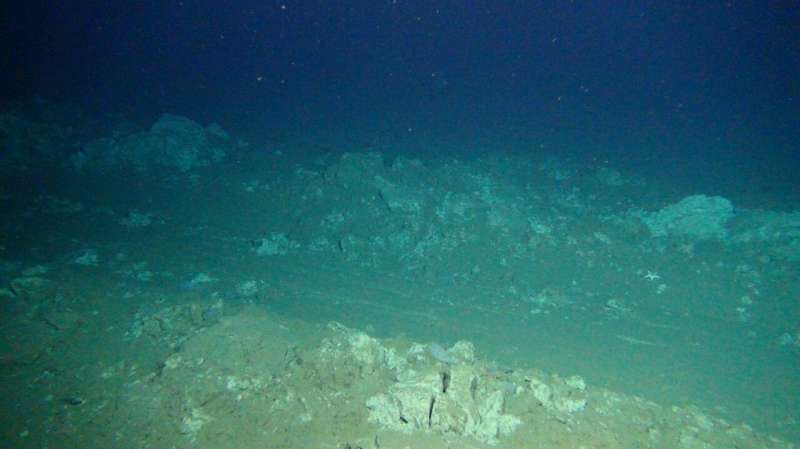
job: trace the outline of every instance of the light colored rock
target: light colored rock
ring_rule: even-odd
[[[506,394],[500,384],[496,384],[483,377],[478,367],[464,363],[458,363],[441,370],[429,365],[401,371],[397,377],[397,381],[386,392],[369,398],[366,402],[369,412],[369,420],[384,428],[405,433],[420,432],[431,432],[467,436],[488,444],[497,444],[502,437],[512,433],[521,422],[519,418],[504,412]],[[467,348],[467,344],[460,347]]]
[[[663,208],[656,212],[640,214],[640,217],[655,237],[682,236],[700,239],[724,238],[727,234],[726,224],[734,215],[734,209],[732,203],[728,200],[720,196],[710,197],[703,195],[694,195],[685,198],[675,204]]]
[[[286,255],[291,250],[299,248],[299,243],[289,240],[284,233],[272,233],[267,237],[261,238],[254,243],[254,251],[260,256]]]

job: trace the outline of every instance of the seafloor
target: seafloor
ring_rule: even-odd
[[[89,137],[54,131],[52,125],[5,114],[1,122],[5,148],[0,233],[1,335],[0,434],[4,447],[35,448],[484,448],[792,448],[800,439],[800,276],[800,212],[747,208],[709,192],[685,192],[618,167],[536,151],[497,152],[473,158],[389,156],[378,147],[293,151],[292,141],[256,149],[219,129],[173,118],[154,126]]]

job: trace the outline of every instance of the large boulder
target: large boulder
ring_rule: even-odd
[[[669,236],[686,237],[701,240],[726,237],[727,233],[725,225],[734,215],[734,208],[731,202],[725,198],[717,196],[711,197],[703,195],[694,195],[685,198],[677,203],[665,207],[656,212],[640,214],[640,217],[649,229],[652,235],[656,237],[665,237]]]
[[[218,125],[214,124],[206,128],[185,117],[165,113],[152,126],[150,130],[128,134],[118,134],[93,140],[86,144],[83,149],[71,158],[72,166],[79,170],[105,171],[117,168],[132,168],[138,172],[145,172],[154,168],[164,168],[187,172],[198,167],[206,166],[223,160],[235,144]]]

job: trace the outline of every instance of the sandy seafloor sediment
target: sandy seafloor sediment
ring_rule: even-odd
[[[2,437],[7,447],[153,447],[443,448],[448,447],[559,448],[785,448],[800,440],[798,420],[800,330],[797,274],[800,221],[796,212],[744,209],[731,200],[697,192],[677,194],[611,167],[544,156],[495,155],[471,160],[384,159],[380,153],[322,154],[301,162],[276,151],[247,152],[205,165],[120,175],[120,171],[55,173],[63,189],[26,191],[5,187],[2,232]]]

